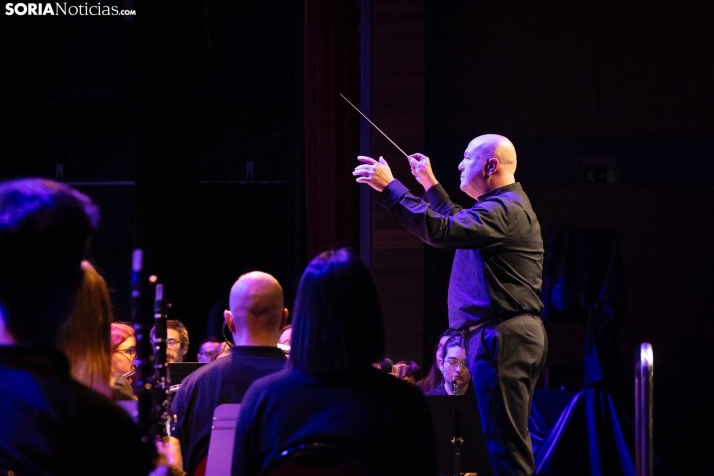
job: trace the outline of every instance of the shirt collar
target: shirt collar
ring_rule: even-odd
[[[500,195],[508,192],[517,191],[522,191],[522,187],[519,182],[515,182],[510,184],[497,188],[478,197],[478,201],[481,201],[490,197]]]
[[[233,346],[230,351],[231,355],[250,356],[272,356],[276,357],[279,356],[286,357],[283,351],[277,347],[267,346]]]

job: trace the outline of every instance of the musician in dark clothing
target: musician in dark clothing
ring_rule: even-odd
[[[267,466],[275,463],[281,453],[302,444],[330,445],[349,455],[376,475],[435,475],[437,471],[435,439],[428,407],[421,390],[415,386],[373,367],[384,355],[384,331],[379,303],[372,279],[365,265],[346,249],[323,253],[311,261],[302,276],[297,293],[289,365],[286,369],[256,381],[246,393],[238,419],[232,472],[234,476],[256,475]]]
[[[229,301],[230,311],[225,311],[224,317],[233,337],[234,345],[227,356],[216,360],[200,368],[184,379],[173,401],[172,410],[178,417],[175,436],[181,441],[188,474],[192,474],[208,454],[213,414],[218,405],[226,403],[241,403],[245,392],[255,380],[280,370],[285,366],[287,360],[283,351],[277,347],[280,331],[287,321],[288,311],[284,306],[283,290],[277,280],[268,274],[257,271],[241,276],[232,287]]]
[[[528,198],[519,183],[515,183],[516,153],[513,144],[503,136],[490,134],[475,138],[469,144],[459,165],[461,190],[477,201],[472,208],[464,208],[453,203],[434,176],[428,157],[416,153],[409,158],[412,173],[425,189],[424,200],[412,195],[393,175],[384,159],[358,158],[362,163],[353,172],[359,183],[364,183],[381,192],[377,202],[387,208],[404,228],[431,246],[456,250],[448,292],[449,326],[467,335],[467,359],[477,397],[484,435],[495,475],[535,475],[535,466],[527,424],[535,387],[547,355],[547,340],[540,316],[543,306],[539,298],[542,281],[543,249],[540,226]]]
[[[425,394],[435,389],[443,384],[444,380],[443,374],[441,370],[443,355],[443,346],[450,337],[461,335],[460,332],[452,329],[446,329],[439,337],[435,345],[434,360],[428,373],[423,379],[417,382],[417,386],[419,386]]]
[[[0,407],[2,414],[0,425],[0,474],[44,476],[97,474],[146,475],[152,470],[153,447],[142,444],[140,432],[127,413],[108,399],[73,380],[67,358],[56,349],[58,331],[71,314],[83,275],[81,263],[92,233],[98,223],[98,210],[86,196],[63,184],[41,179],[25,179],[3,183],[0,187],[0,390]]]
[[[0,425],[0,474],[5,474],[2,470],[11,470],[20,475],[83,475],[96,474],[147,475],[152,469],[151,450],[141,442],[139,429],[132,421],[127,412],[103,396],[83,386],[71,378],[68,361],[59,351],[29,346],[0,346],[0,406],[3,416]],[[117,455],[121,455],[121,463],[117,465]]]
[[[440,360],[440,370],[443,376],[443,382],[431,391],[425,393],[426,396],[466,395],[467,394],[474,395],[473,385],[471,383],[471,375],[467,365],[466,356],[466,351],[463,336],[459,335],[450,338],[446,341],[442,349],[442,354]],[[454,382],[456,385],[456,391],[454,391]]]

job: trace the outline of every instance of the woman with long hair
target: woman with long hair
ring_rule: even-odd
[[[449,338],[462,335],[459,331],[452,329],[446,329],[439,337],[435,345],[434,360],[428,374],[416,384],[422,389],[424,393],[430,392],[444,383],[444,378],[441,369],[442,350],[445,343]]]
[[[108,289],[105,280],[88,261],[83,261],[81,265],[84,273],[74,312],[61,330],[58,339],[58,345],[60,349],[67,357],[70,363],[71,375],[77,381],[103,395],[111,398],[110,375],[111,370],[110,359],[110,325],[112,321],[112,307]]]
[[[280,464],[279,454],[301,445],[331,445],[359,461],[373,474],[436,474],[436,447],[429,409],[421,390],[372,366],[384,357],[384,331],[381,311],[374,283],[366,266],[354,255],[345,249],[322,253],[309,263],[299,283],[292,322],[291,355],[287,369],[255,381],[244,397],[237,426],[233,475],[254,475],[269,465]]]

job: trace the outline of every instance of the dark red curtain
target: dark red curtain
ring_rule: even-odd
[[[359,97],[359,6],[357,2],[347,2],[335,0],[305,0],[305,94],[304,98],[305,120],[305,178],[307,255],[309,259],[324,250],[339,246],[348,246],[355,250],[359,250],[359,189],[351,174],[356,164],[359,136],[359,117],[340,96],[340,92],[357,104]]]

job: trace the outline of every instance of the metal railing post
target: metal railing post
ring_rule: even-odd
[[[653,476],[653,351],[650,343],[641,343],[636,361],[635,376],[635,422],[636,456],[636,476]]]

